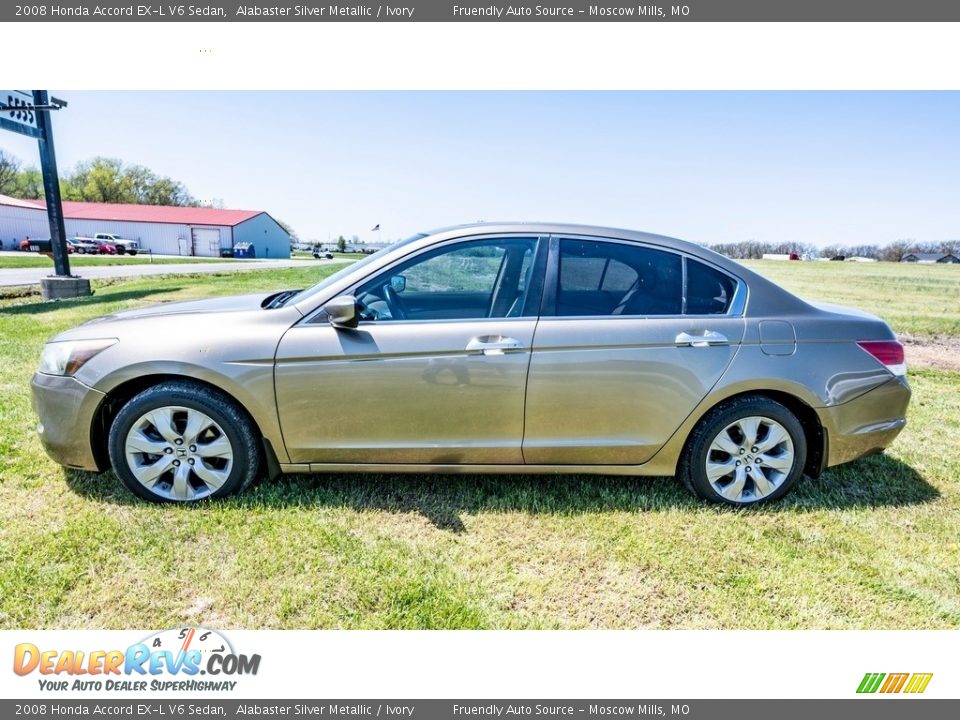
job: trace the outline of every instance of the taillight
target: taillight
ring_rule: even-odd
[[[886,341],[859,341],[858,345],[890,370],[894,375],[902,376],[906,374],[906,368],[904,350],[903,346],[898,341],[892,340]]]

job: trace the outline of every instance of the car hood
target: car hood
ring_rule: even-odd
[[[275,293],[257,293],[243,295],[212,298],[199,300],[164,303],[159,303],[139,308],[106,315],[90,321],[85,325],[104,322],[129,320],[155,316],[237,312],[259,309],[266,298]]]
[[[272,310],[263,310],[262,303],[277,293],[257,293],[181,302],[161,303],[105,315],[87,322],[54,338],[57,341],[108,337],[129,338],[148,344],[155,344],[157,337],[168,337],[172,334],[181,337],[202,338],[212,341],[217,338],[244,336],[241,327],[276,323],[285,328],[302,317],[294,307],[283,307]]]

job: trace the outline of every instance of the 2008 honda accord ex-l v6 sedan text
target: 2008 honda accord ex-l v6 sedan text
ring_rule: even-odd
[[[514,223],[456,227],[406,239],[341,270],[310,289],[158,305],[102,317],[58,336],[46,345],[32,385],[42,442],[53,460],[71,468],[114,471],[132,492],[151,501],[191,501],[228,495],[247,487],[256,477],[284,472],[471,472],[675,475],[700,499],[742,506],[779,499],[802,476],[882,450],[904,428],[909,395],[902,347],[885,322],[857,310],[805,302],[736,263],[696,245],[660,236],[594,227]]]

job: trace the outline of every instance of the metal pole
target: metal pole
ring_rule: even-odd
[[[49,110],[41,109],[36,111],[36,123],[40,135],[38,139],[41,165],[51,238],[51,244],[56,276],[70,277],[69,259],[66,244],[66,236],[56,160]],[[44,90],[33,90],[34,106],[48,107],[48,93]]]

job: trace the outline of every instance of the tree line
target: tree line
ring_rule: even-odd
[[[59,178],[62,200],[73,201],[194,207],[224,207],[221,199],[210,203],[202,203],[193,196],[182,182],[160,175],[141,165],[125,163],[117,158],[96,157],[91,160],[79,163]],[[18,158],[0,148],[0,194],[21,199],[44,199],[44,190],[41,171],[32,165],[24,167]],[[286,222],[277,218],[278,223],[294,240],[298,239],[296,231]]]
[[[764,254],[795,254],[802,258],[865,257],[881,261],[899,262],[908,253],[938,253],[960,255],[960,240],[932,242],[919,242],[909,239],[900,239],[884,245],[874,244],[845,245],[833,244],[820,248],[810,243],[792,242],[765,242],[750,240],[732,243],[725,243],[709,245],[714,251],[734,259],[761,259]]]
[[[160,175],[141,165],[129,164],[114,158],[97,157],[79,164],[60,176],[61,197],[65,200],[111,203],[160,205],[197,207],[202,204],[193,197],[182,182]],[[34,166],[23,166],[18,158],[0,148],[0,194],[23,199],[43,199],[44,191],[41,171]]]

